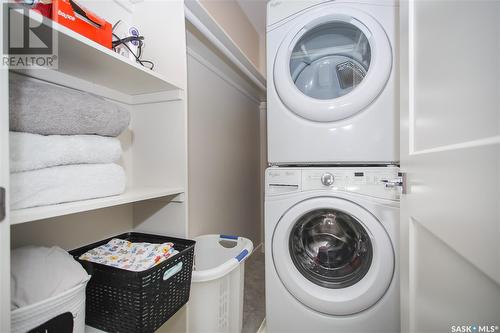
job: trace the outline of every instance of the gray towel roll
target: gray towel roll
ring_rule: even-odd
[[[68,135],[91,134],[116,137],[128,127],[130,120],[130,112],[102,98],[85,92],[67,88],[24,76],[10,73],[9,78],[10,85],[9,98],[10,131],[25,132],[46,135]]]

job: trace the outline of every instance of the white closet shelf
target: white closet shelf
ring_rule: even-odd
[[[162,75],[118,54],[112,50],[107,48],[68,28],[55,22],[51,22],[52,28],[57,34],[57,47],[58,69],[43,69],[19,70],[19,72],[29,74],[34,71],[41,80],[46,73],[50,81],[51,71],[55,71],[87,81],[99,86],[108,88],[130,96],[152,94],[180,89],[177,85],[166,78]],[[34,26],[41,23],[41,18],[29,17]]]
[[[120,195],[102,198],[92,199],[46,206],[36,207],[17,210],[11,210],[10,217],[11,224],[17,224],[55,217],[109,207],[146,200],[163,197],[177,195],[184,193],[184,189],[180,188],[165,188],[144,187],[128,189],[125,193]]]

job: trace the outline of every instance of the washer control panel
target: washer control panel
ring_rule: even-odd
[[[384,198],[392,200],[399,200],[401,192],[399,168],[395,166],[386,166],[382,167],[341,167],[319,168],[313,167],[301,168],[272,167],[267,169],[266,176],[266,195],[279,195],[297,192],[319,190],[351,192],[380,198]]]
[[[266,170],[266,194],[275,195],[297,192],[301,190],[301,184],[302,174],[301,169],[287,168],[277,168],[271,167]]]
[[[334,183],[335,179],[334,175],[329,172],[324,172],[321,177],[321,181],[323,185],[328,186],[332,186]]]

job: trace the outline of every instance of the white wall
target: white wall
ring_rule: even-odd
[[[259,60],[259,70],[266,78],[266,22],[267,0],[236,0],[243,11],[258,34],[259,36],[259,51],[260,55]]]
[[[262,60],[262,53],[265,52],[265,40],[262,39],[262,35],[255,28],[247,13],[240,7],[241,1],[229,0],[200,0],[200,3],[243,53],[258,70],[265,76],[265,58]],[[265,10],[262,14],[265,16]],[[262,0],[257,1],[262,2]]]
[[[189,237],[211,233],[232,234],[251,238],[255,245],[261,243],[260,160],[260,118],[258,94],[255,88],[250,84],[216,51],[191,27],[188,37],[188,102],[189,216]]]

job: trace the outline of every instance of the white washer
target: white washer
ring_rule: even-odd
[[[268,3],[267,18],[267,68],[268,88],[267,92],[268,132],[268,161],[274,165],[348,163],[388,164],[399,161],[399,130],[397,69],[398,65],[396,49],[398,8],[395,1],[381,0],[377,1],[349,0],[325,1],[314,0],[304,1],[289,1],[273,0]]]
[[[265,222],[266,314],[267,331],[271,333],[288,332],[362,332],[395,333],[400,332],[399,299],[398,247],[399,231],[399,206],[400,188],[392,182],[398,179],[398,167],[378,167],[298,168],[270,167],[266,172]]]

